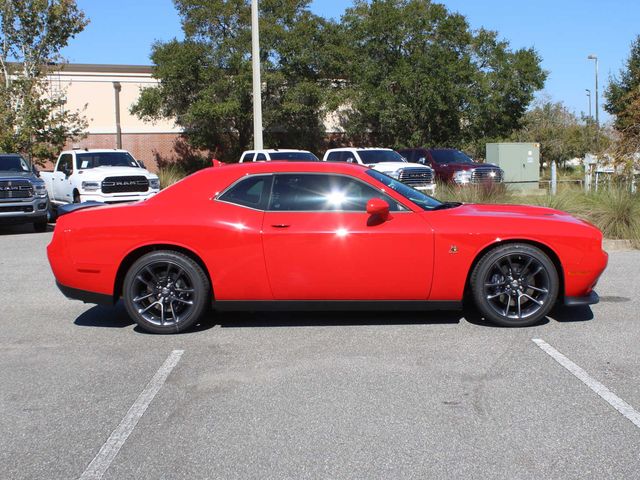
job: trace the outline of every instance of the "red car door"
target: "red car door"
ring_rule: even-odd
[[[263,226],[263,242],[266,265],[272,291],[276,300],[427,300],[430,291],[433,268],[433,232],[422,216],[409,210],[364,181],[348,176],[308,173],[304,174],[275,174],[269,209],[265,214]],[[390,204],[390,218],[381,223],[366,213],[366,203],[371,198],[382,198]]]

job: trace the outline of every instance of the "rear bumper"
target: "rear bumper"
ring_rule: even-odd
[[[591,305],[599,303],[599,298],[598,294],[593,290],[589,295],[582,297],[565,297],[564,301],[564,305],[572,307],[573,306]]]
[[[113,296],[99,293],[82,290],[66,286],[56,281],[56,285],[64,295],[68,298],[76,300],[80,300],[86,303],[110,306],[114,304]]]

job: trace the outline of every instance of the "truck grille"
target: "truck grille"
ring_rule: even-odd
[[[140,192],[146,192],[149,187],[149,183],[146,177],[142,176],[131,176],[127,177],[108,177],[104,179],[101,185],[103,193],[117,193]]]
[[[34,211],[33,206],[29,205],[25,206],[0,206],[0,213],[15,212],[22,212],[29,213]]]
[[[10,181],[0,181],[0,199],[22,199],[31,198],[33,195],[33,188],[30,182],[26,180],[12,180]]]
[[[503,181],[503,172],[501,168],[495,167],[488,167],[479,167],[473,170],[471,179],[471,183],[483,183],[487,182],[502,183]]]
[[[433,173],[431,169],[427,168],[405,168],[400,171],[399,177],[399,181],[406,184],[410,186],[420,186],[431,185],[433,182]]]

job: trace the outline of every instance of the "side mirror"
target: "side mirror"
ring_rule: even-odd
[[[36,177],[40,177],[40,172],[38,168],[34,165],[32,165],[32,172]]]
[[[385,201],[379,198],[371,198],[367,203],[366,211],[369,215],[374,216],[378,218],[383,221],[386,221],[389,217],[389,204]]]

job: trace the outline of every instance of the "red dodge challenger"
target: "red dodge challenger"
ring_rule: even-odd
[[[216,310],[305,309],[456,309],[465,298],[473,301],[485,319],[501,326],[526,326],[540,321],[557,302],[579,306],[599,301],[593,289],[608,260],[603,248],[600,230],[563,212],[541,207],[442,203],[375,170],[355,165],[320,162],[265,162],[206,169],[192,175],[146,201],[128,205],[84,207],[60,217],[47,253],[60,290],[68,297],[91,303],[113,304],[121,297],[131,318],[144,330],[159,333],[180,332],[197,322],[212,304]]]

